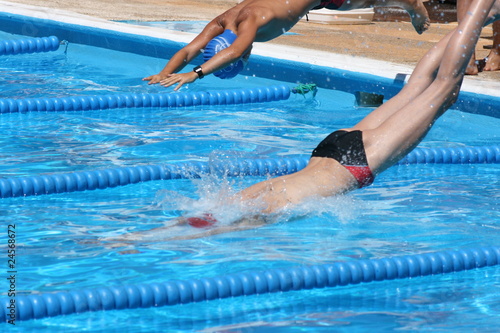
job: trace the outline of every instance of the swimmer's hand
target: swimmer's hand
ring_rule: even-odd
[[[146,77],[141,80],[145,81],[149,81],[148,84],[155,84],[160,82],[167,77],[167,74],[163,74],[159,73],[161,74],[157,74]]]
[[[198,74],[194,72],[186,72],[188,73],[176,74],[168,74],[166,78],[160,81],[160,84],[165,87],[168,87],[172,85],[177,84],[177,85],[174,90],[176,91],[178,90],[185,84],[193,82],[198,78]]]

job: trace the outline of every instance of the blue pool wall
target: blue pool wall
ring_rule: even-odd
[[[165,59],[172,57],[176,51],[185,45],[185,43],[158,38],[87,26],[66,23],[45,19],[8,13],[0,13],[0,25],[3,31],[11,33],[34,37],[56,36],[61,40],[66,40],[71,43],[76,43]],[[338,90],[350,93],[367,92],[382,95],[387,99],[395,95],[401,89],[405,82],[404,77],[387,78],[370,74],[348,71],[340,69],[257,55],[253,54],[244,74],[270,79],[277,79],[281,81],[293,83],[315,83],[321,88]],[[462,91],[454,108],[465,112],[496,117],[500,117],[500,97]],[[203,61],[201,56],[194,60],[192,65],[200,65]]]

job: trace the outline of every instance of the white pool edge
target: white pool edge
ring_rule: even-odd
[[[395,79],[397,74],[411,74],[413,67],[406,65],[372,59],[303,48],[278,45],[269,42],[265,43],[255,43],[252,53],[261,56],[303,63],[303,59],[307,59],[309,64],[368,74],[391,79]],[[161,28],[141,26],[107,20],[64,10],[32,6],[4,1],[0,1],[0,12],[56,21],[64,23],[108,30],[131,34],[151,37],[184,43],[189,43],[197,34],[170,30]],[[475,78],[465,76],[461,91],[500,97],[500,82],[489,80],[479,80]],[[354,69],[352,64],[356,64]]]

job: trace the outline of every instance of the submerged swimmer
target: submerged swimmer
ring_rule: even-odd
[[[142,79],[152,84],[159,83],[166,87],[176,84],[175,91],[183,85],[194,81],[212,73],[222,78],[234,77],[243,67],[250,54],[253,42],[265,42],[278,37],[290,29],[304,16],[311,10],[325,8],[345,11],[369,7],[401,7],[407,11],[417,32],[422,33],[430,26],[428,14],[421,0],[332,0],[328,1],[310,0],[245,0],[212,20],[194,40],[175,54],[168,62],[161,72]],[[180,74],[176,74],[201,53],[204,49],[204,63],[200,66],[195,67],[194,71]]]
[[[168,241],[195,239],[202,238],[224,233],[254,229],[270,223],[271,220],[263,215],[248,216],[239,219],[229,224],[225,224],[221,223],[210,214],[206,213],[196,217],[180,217],[175,220],[173,224],[155,228],[145,231],[132,232],[118,236],[107,237],[103,237],[98,240],[105,242],[111,242],[113,247],[118,247],[136,241],[143,243],[153,242],[152,243]],[[186,227],[192,227],[191,230],[187,230]]]

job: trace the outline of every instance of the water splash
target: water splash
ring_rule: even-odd
[[[200,216],[209,213],[216,218],[219,226],[229,226],[251,216],[261,215],[261,210],[265,205],[258,199],[247,202],[238,201],[238,191],[249,185],[249,179],[233,178],[229,179],[220,176],[208,175],[192,181],[196,188],[195,194],[196,198],[189,197],[181,193],[168,190],[159,191],[156,197],[156,203],[161,206],[165,215],[173,219],[183,216]],[[311,198],[297,205],[288,205],[275,214],[268,214],[264,217],[267,223],[283,223],[303,217],[326,216],[342,223],[352,221],[359,216],[363,203],[351,195],[341,195],[332,197],[317,197]],[[260,180],[251,180],[252,184]]]

